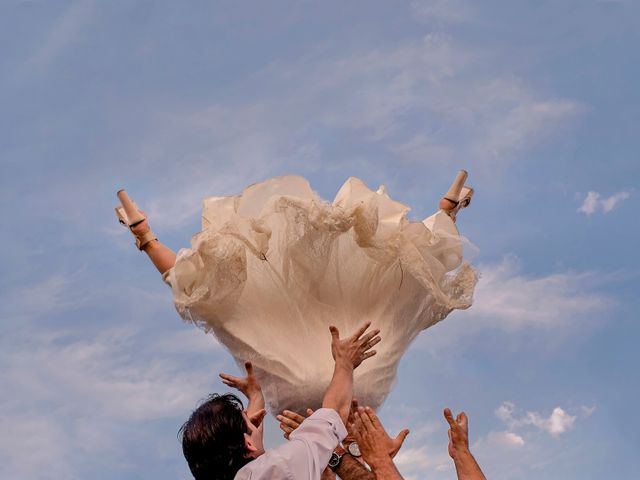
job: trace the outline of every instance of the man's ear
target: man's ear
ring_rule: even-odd
[[[254,453],[258,451],[258,449],[254,444],[252,441],[251,436],[246,433],[244,433],[245,446],[246,450],[245,456],[248,457],[252,457]]]

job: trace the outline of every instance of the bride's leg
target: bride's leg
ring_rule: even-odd
[[[456,217],[459,210],[468,206],[471,200],[473,193],[473,189],[465,185],[464,184],[468,175],[465,170],[460,170],[447,192],[439,202],[439,209],[448,214],[455,223]]]
[[[122,207],[116,207],[116,213],[119,219],[120,223],[129,228],[136,239],[136,246],[141,250],[145,251],[154,265],[163,276],[175,265],[176,259],[176,254],[171,249],[159,242],[151,230],[146,216],[129,197],[124,190],[119,190],[117,195],[121,203]]]
[[[147,254],[154,265],[162,275],[169,270],[175,265],[176,257],[176,253],[172,250],[154,238],[140,247]],[[146,218],[130,228],[133,234],[138,238],[143,237],[146,233],[150,231],[148,220]],[[144,212],[140,211],[143,216]]]

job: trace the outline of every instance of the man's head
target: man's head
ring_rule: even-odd
[[[231,394],[219,395],[213,394],[196,409],[181,428],[179,434],[182,439],[183,452],[195,480],[222,479],[233,479],[238,470],[254,458],[264,453],[262,441],[262,431],[254,426],[249,420],[243,408],[242,402],[235,396]]]

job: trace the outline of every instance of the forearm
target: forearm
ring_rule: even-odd
[[[336,474],[328,467],[322,472],[321,479],[322,480],[336,480]]]
[[[325,393],[322,405],[323,408],[331,408],[337,411],[343,422],[346,425],[348,418],[351,403],[353,395],[353,366],[349,363],[337,360],[335,365],[334,372],[331,382]]]
[[[468,450],[455,457],[454,460],[458,480],[487,480],[472,454]]]
[[[393,462],[389,457],[389,461],[379,464],[372,468],[372,470],[376,480],[403,480],[403,478],[398,471]]]
[[[247,415],[250,416],[256,413],[265,407],[265,402],[264,397],[261,390],[256,390],[258,391],[253,392],[248,396]]]
[[[352,480],[374,480],[376,479],[375,475],[371,472],[355,458],[348,454],[344,454],[341,459],[340,465],[336,468],[336,472],[341,479]]]
[[[153,240],[143,247],[143,249],[147,254],[158,271],[163,274],[175,265],[176,257],[175,252],[157,240]]]

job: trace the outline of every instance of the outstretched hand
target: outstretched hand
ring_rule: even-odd
[[[294,412],[288,410],[284,410],[281,414],[276,416],[276,419],[280,422],[279,427],[284,433],[284,438],[289,440],[289,435],[302,424],[306,417],[305,417]],[[314,413],[312,409],[306,409],[307,417]]]
[[[445,418],[449,425],[448,435],[449,437],[448,452],[452,459],[456,459],[459,455],[469,453],[468,424],[468,418],[464,412],[459,413],[454,420],[452,412],[449,408],[445,408],[443,413]]]
[[[377,443],[376,448],[386,452],[390,458],[394,458],[401,448],[406,438],[410,432],[409,429],[404,429],[394,438],[389,436],[373,409],[369,407],[357,407],[353,415],[353,422],[348,425],[349,434],[353,434],[362,452],[362,446],[358,439],[360,438],[371,443],[372,439]]]
[[[382,339],[378,336],[380,329],[375,329],[365,334],[366,330],[370,327],[371,322],[366,322],[351,335],[341,340],[338,328],[334,326],[329,327],[332,337],[331,350],[332,348],[332,355],[336,363],[346,365],[355,368],[368,358],[376,354],[376,350],[370,350]]]
[[[252,363],[249,361],[245,362],[246,375],[245,377],[237,377],[224,373],[220,373],[219,375],[225,385],[229,386],[238,390],[244,394],[249,400],[262,395],[262,391],[260,386],[254,373]]]

